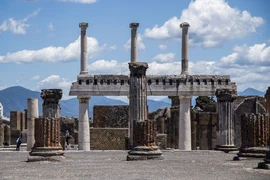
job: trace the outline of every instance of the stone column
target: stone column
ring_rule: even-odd
[[[189,74],[188,71],[188,29],[190,25],[186,22],[182,22],[184,23],[180,24],[180,28],[182,28],[182,69],[181,74]]]
[[[266,112],[269,113],[270,113],[270,87],[268,87],[268,88],[265,95],[266,105]]]
[[[79,150],[90,151],[90,134],[89,117],[89,102],[90,96],[78,96],[79,104],[79,116],[78,133],[79,131],[78,138],[78,148]]]
[[[0,146],[3,146],[4,138],[4,127],[5,125],[4,124],[0,124]]]
[[[42,108],[43,106],[43,117],[37,118],[35,120],[35,142],[34,146],[29,154],[28,160],[29,162],[36,161],[61,161],[65,159],[63,150],[60,144],[60,108],[59,101],[62,97],[62,89],[43,89],[41,92],[41,97],[43,100]]]
[[[79,24],[79,26],[81,29],[81,65],[80,74],[88,74],[88,62],[87,45],[87,35],[86,31],[88,26],[88,23],[83,22]]]
[[[39,117],[38,106],[38,99],[36,98],[28,98],[27,103],[27,151],[31,151],[32,147],[34,146],[35,140],[35,118],[37,118]]]
[[[234,90],[226,89],[217,89],[216,94],[217,99],[218,103],[217,105],[217,109],[219,116],[219,128],[217,140],[216,150],[220,150],[225,152],[234,151],[238,150],[234,144],[234,132],[233,111],[233,105],[232,105],[237,96]]]
[[[11,140],[9,139],[11,139],[10,135],[11,137],[10,126],[6,125],[4,127],[4,142],[6,142],[10,145],[11,144]]]
[[[130,118],[130,125],[132,128],[131,137],[133,140],[132,149],[128,152],[127,161],[136,160],[161,159],[162,159],[162,153],[159,149],[155,142],[156,136],[156,121],[147,119],[148,115],[147,108],[147,102],[146,69],[148,68],[148,64],[144,62],[129,62],[130,76],[130,90],[129,94],[130,96],[129,106],[130,114],[129,112]]]
[[[180,96],[179,116],[179,150],[191,150],[191,116],[190,112],[191,104],[191,97],[187,96]]]
[[[137,42],[137,28],[139,27],[139,23],[138,23],[132,22],[134,23],[130,23],[131,33],[131,62],[135,62],[139,61],[137,59],[137,50],[138,52],[137,45],[138,45]]]

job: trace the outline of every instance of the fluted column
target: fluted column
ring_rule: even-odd
[[[138,45],[137,42],[137,28],[139,27],[139,23],[132,22],[134,23],[130,23],[131,33],[131,62],[136,62],[138,61],[137,58],[138,51],[137,46]]]
[[[234,144],[234,131],[233,112],[232,105],[237,95],[236,95],[234,90],[226,89],[217,89],[216,94],[217,99],[218,103],[217,106],[219,117],[219,130],[218,132],[216,150],[220,150],[226,152],[237,150],[237,149]]]
[[[185,22],[181,24],[180,23],[180,28],[182,28],[182,69],[181,74],[189,74],[188,69],[188,29],[190,25],[186,22]]]
[[[191,97],[189,96],[180,96],[179,117],[179,150],[191,150],[191,117],[190,113],[191,103]]]
[[[35,140],[35,118],[37,118],[39,117],[38,106],[38,99],[36,98],[28,98],[27,103],[27,136],[27,151],[31,151],[32,147],[34,146]]]
[[[78,148],[79,150],[90,151],[90,134],[89,117],[89,102],[90,96],[78,96],[79,104],[79,117],[78,132],[79,130],[78,139]]]
[[[88,62],[87,45],[87,32],[86,32],[88,25],[88,23],[83,22],[79,24],[79,26],[81,29],[81,65],[80,74],[88,74]]]

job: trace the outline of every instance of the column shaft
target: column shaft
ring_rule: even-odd
[[[90,151],[90,134],[89,117],[89,101],[90,97],[78,97],[79,101],[79,117],[78,132],[79,130],[78,139],[78,148],[79,150]]]
[[[80,22],[79,26],[81,29],[81,69],[80,74],[88,74],[88,62],[87,45],[87,35],[86,30],[88,26],[88,23],[83,23],[85,22],[81,23]]]
[[[39,117],[38,108],[38,99],[34,98],[28,98],[27,109],[27,151],[31,151],[31,148],[34,146],[35,142],[35,118],[37,118]]]
[[[138,51],[137,46],[138,45],[137,42],[137,28],[139,27],[139,23],[130,23],[131,33],[131,62],[136,62],[138,61],[137,58]]]
[[[187,22],[183,22],[185,23],[180,24],[180,26],[182,29],[182,69],[181,74],[188,74],[188,30],[189,24]]]
[[[189,97],[180,97],[179,117],[179,150],[191,150],[191,126],[190,111],[191,103],[190,105],[191,98]]]

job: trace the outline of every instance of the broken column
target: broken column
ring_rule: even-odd
[[[59,101],[62,97],[62,89],[43,89],[41,93],[41,97],[43,100],[43,117],[37,118],[35,120],[35,142],[34,146],[29,154],[28,161],[60,161],[65,159],[63,150],[60,144],[60,106]]]
[[[138,52],[137,45],[138,45],[137,42],[137,28],[139,27],[139,23],[138,23],[132,22],[134,23],[130,23],[131,33],[131,62],[135,62],[139,61],[137,59],[137,50]]]
[[[79,26],[81,29],[81,63],[80,63],[81,65],[80,74],[88,74],[88,62],[87,45],[87,35],[86,31],[88,26],[88,23],[83,22],[79,24]]]
[[[7,142],[10,146],[11,143],[11,141],[10,138],[11,140],[10,135],[11,137],[10,126],[9,125],[5,125],[4,128],[4,142]]]
[[[257,157],[261,158],[265,157],[267,149],[270,142],[270,121],[269,114],[263,114],[257,113],[259,114],[243,114],[241,117],[241,147],[239,150],[238,157]]]
[[[128,153],[127,159],[128,161],[137,160],[159,159],[163,159],[162,153],[156,144],[156,122],[153,120],[147,120],[148,115],[147,108],[147,97],[146,74],[146,70],[148,67],[147,63],[143,62],[129,62],[130,76],[130,99],[129,103],[130,109],[130,120],[131,120],[130,124],[133,130],[132,132],[133,145]]]
[[[90,151],[90,132],[89,127],[90,129],[89,122],[89,102],[90,96],[78,96],[79,104],[79,113],[78,130],[79,134],[78,135],[78,150]]]
[[[32,147],[34,146],[35,140],[35,119],[39,117],[38,106],[38,99],[36,98],[28,98],[27,103],[27,136],[27,151],[31,151]]]
[[[226,153],[230,151],[234,151],[238,150],[236,146],[234,144],[234,132],[233,111],[233,105],[232,105],[237,96],[234,90],[228,89],[217,89],[216,92],[217,102],[218,100],[217,106],[219,117],[219,129],[217,139],[217,144],[215,150],[218,150],[226,152]]]
[[[190,25],[186,22],[182,22],[184,23],[180,24],[180,28],[182,28],[182,69],[181,74],[189,74],[188,71],[188,29]]]
[[[179,150],[191,150],[191,116],[190,112],[191,106],[191,97],[189,96],[180,96],[179,115]]]

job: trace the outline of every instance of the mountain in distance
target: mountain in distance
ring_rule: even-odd
[[[0,91],[0,101],[4,108],[4,116],[9,117],[10,115],[10,111],[17,111],[24,112],[24,109],[27,109],[27,98],[38,98],[39,114],[42,115],[42,103],[43,101],[40,96],[40,92],[30,90],[20,86],[15,86],[4,89]],[[74,98],[66,100],[60,100],[61,112],[61,116],[78,117],[79,107],[79,103],[77,98]],[[96,105],[129,105],[125,102],[120,100],[111,99],[104,96],[92,96],[89,102],[89,116],[93,119],[93,107]],[[147,101],[150,113],[158,109],[172,106],[171,105],[171,99],[165,96],[165,98],[157,101],[149,99]],[[252,88],[249,88],[242,92],[238,92],[238,95],[244,96],[253,95],[261,96],[263,97],[265,93]],[[192,106],[195,106],[195,102],[196,96],[192,97]]]

